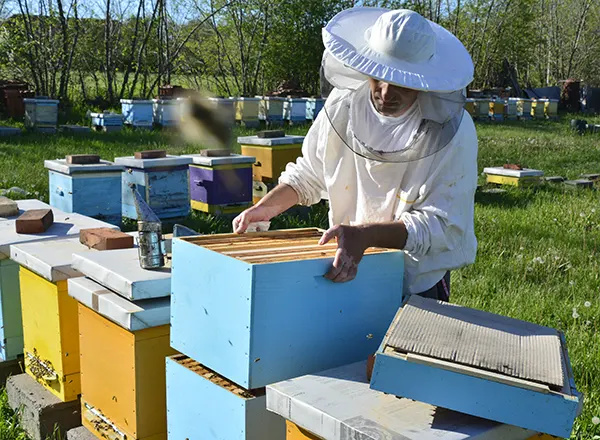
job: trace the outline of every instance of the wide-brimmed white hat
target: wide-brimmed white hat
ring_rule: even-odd
[[[472,59],[463,44],[451,33],[442,27],[417,13],[406,9],[392,10],[382,8],[356,7],[339,12],[325,27],[322,32],[326,51],[342,64],[362,74],[399,86],[422,91],[447,93],[463,89],[473,80],[474,69]]]

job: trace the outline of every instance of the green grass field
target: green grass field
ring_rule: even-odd
[[[462,304],[564,330],[578,389],[585,394],[584,412],[576,422],[572,438],[593,439],[600,435],[600,418],[600,383],[600,208],[596,191],[566,189],[562,186],[548,184],[536,189],[510,189],[505,193],[497,194],[480,191],[476,196],[475,224],[479,245],[476,264],[452,274],[452,301]],[[479,172],[486,166],[501,165],[507,161],[544,170],[547,176],[558,175],[572,179],[578,178],[582,173],[600,173],[600,135],[579,136],[569,130],[568,116],[560,122],[544,122],[478,123],[479,145]],[[44,201],[48,200],[48,178],[42,160],[63,157],[67,154],[95,152],[108,161],[119,155],[129,155],[139,149],[166,148],[174,154],[195,152],[200,148],[184,144],[174,136],[159,132],[150,133],[126,131],[118,134],[62,135],[44,135],[28,134],[14,138],[0,138],[0,188],[19,186]],[[327,216],[323,207],[318,206],[306,217],[282,216],[273,222],[273,228],[305,226],[326,226]],[[203,215],[193,215],[185,223],[203,232],[226,232],[231,230],[229,220]],[[0,399],[0,439],[21,438],[4,400]],[[306,127],[298,127],[288,132],[298,134],[306,133]]]

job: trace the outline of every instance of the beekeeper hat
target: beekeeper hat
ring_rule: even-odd
[[[471,57],[461,42],[451,33],[442,27],[417,13],[406,9],[391,10],[383,8],[357,7],[339,12],[322,30],[325,52],[341,64],[359,73],[394,85],[427,92],[448,93],[463,89],[473,80],[474,67]]]

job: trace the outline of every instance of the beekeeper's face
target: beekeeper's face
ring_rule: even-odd
[[[419,91],[405,88],[393,85],[387,83],[373,78],[369,78],[369,82],[372,101],[377,111],[385,116],[400,116],[416,101]]]

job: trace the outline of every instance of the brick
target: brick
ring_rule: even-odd
[[[33,209],[25,212],[16,219],[16,233],[29,234],[42,233],[48,230],[53,223],[54,220],[53,215],[53,211],[50,209]]]
[[[100,156],[92,154],[79,154],[75,155],[67,155],[66,160],[68,164],[96,164],[100,162]]]
[[[106,228],[93,228],[91,229],[84,229],[80,231],[80,242],[90,248],[98,250],[107,250],[133,248],[134,243],[133,236],[127,234],[117,230]]]
[[[16,202],[6,197],[0,197],[0,217],[7,217],[18,216],[19,212],[18,206]]]
[[[136,152],[134,154],[134,158],[137,159],[148,159],[163,158],[167,156],[167,154],[166,150],[146,150],[148,151],[144,151]]]
[[[505,169],[517,170],[521,170],[523,169],[521,165],[515,164],[504,164],[503,167]]]
[[[286,133],[282,130],[265,130],[257,133],[258,138],[271,138],[284,137]]]

